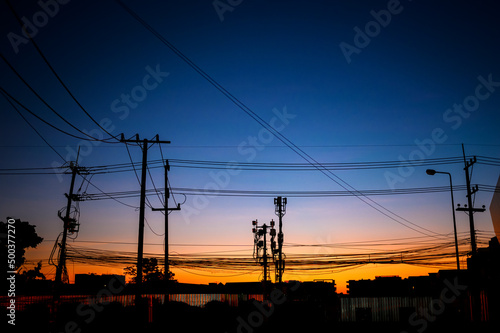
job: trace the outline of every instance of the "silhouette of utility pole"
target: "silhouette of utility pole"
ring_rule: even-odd
[[[78,167],[77,162],[70,162],[70,167],[72,176],[71,181],[69,192],[68,194],[65,194],[67,198],[67,204],[64,218],[60,211],[58,214],[59,218],[63,221],[63,231],[62,238],[60,246],[60,250],[57,269],[56,268],[55,287],[55,297],[58,301],[63,283],[63,276],[66,271],[66,247],[67,237],[68,231],[73,220],[70,216],[71,208],[72,201],[76,201],[78,200],[77,196],[73,194],[76,175],[85,170],[86,169],[82,167]]]
[[[144,227],[145,217],[146,180],[147,162],[148,143],[154,143],[160,144],[162,143],[169,144],[171,141],[160,141],[158,134],[153,141],[147,139],[139,140],[139,136],[137,133],[135,139],[124,139],[123,132],[120,141],[124,143],[136,143],[141,147],[143,154],[142,166],[140,199],[139,220],[138,250],[137,262],[136,293],[136,304],[140,301],[142,293],[143,260]]]
[[[168,221],[169,211],[181,210],[180,205],[181,204],[177,204],[177,207],[173,208],[168,208],[168,200],[170,196],[169,190],[168,177],[168,172],[170,168],[168,160],[166,160],[165,167],[165,199],[164,208],[152,208],[153,211],[165,211],[165,236],[164,234],[165,251],[164,258],[165,262],[164,267],[165,275],[165,279],[168,280],[169,264],[169,250],[168,227]]]
[[[477,253],[477,249],[474,222],[474,212],[485,212],[485,207],[483,204],[483,208],[473,208],[472,194],[478,192],[478,188],[477,184],[472,190],[470,183],[469,167],[473,166],[477,161],[475,156],[467,162],[466,159],[464,145],[462,144],[463,155],[464,159],[464,168],[466,177],[467,193],[468,204],[463,208],[458,205],[457,211],[464,211],[468,212],[470,228],[471,242],[471,259],[467,261],[468,265],[468,270],[474,272],[473,277],[477,274],[478,266],[474,262],[475,256]],[[480,296],[477,281],[474,281],[469,289],[471,293],[471,319],[474,321],[478,320],[481,316],[480,304],[481,304]]]
[[[474,222],[474,212],[484,212],[486,208],[473,208],[472,195],[479,190],[477,184],[472,190],[471,188],[469,171],[469,167],[473,166],[477,161],[475,156],[467,162],[465,154],[464,146],[462,143],[462,147],[465,167],[464,167],[466,179],[468,205],[462,208],[458,205],[457,211],[466,211],[468,212],[470,228],[471,244],[471,253],[472,255],[476,254],[477,250],[475,231]]]
[[[282,217],[286,214],[286,210],[287,198],[283,198],[280,196],[274,199],[275,207],[275,213],[279,218],[278,241],[278,259],[276,263],[278,283],[282,284],[282,277],[284,270],[284,264],[282,250],[284,238],[282,230]]]

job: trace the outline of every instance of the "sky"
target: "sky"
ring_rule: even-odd
[[[494,1],[276,1],[122,1],[176,49],[267,124],[265,129],[127,12],[117,1],[10,1],[40,51],[81,106],[76,103],[23,32],[8,4],[0,3],[0,50],[5,60],[0,62],[0,88],[56,128],[81,137],[77,129],[94,137],[109,138],[96,122],[111,134],[172,141],[168,144],[154,145],[148,150],[148,160],[220,161],[226,169],[187,168],[173,162],[168,177],[173,188],[185,188],[273,192],[270,197],[198,196],[176,193],[168,204],[182,203],[181,210],[170,213],[169,241],[171,255],[215,252],[252,256],[253,247],[252,220],[267,223],[275,216],[273,197],[289,191],[327,191],[399,189],[450,185],[446,175],[426,176],[427,165],[404,167],[405,161],[462,157],[462,142],[467,156],[500,157],[500,63],[499,5]],[[37,132],[25,121],[2,94],[1,98],[0,169],[47,168],[47,175],[0,175],[0,218],[15,217],[34,224],[45,242],[27,253],[32,263],[40,259],[49,278],[56,270],[46,262],[63,225],[56,212],[65,206],[72,176],[56,174],[57,167],[75,159],[79,148],[78,165],[89,167],[142,161],[140,148],[119,143],[91,142],[58,132],[13,102]],[[371,241],[405,239],[409,244],[423,236],[435,241],[437,234],[449,236],[453,231],[449,192],[363,197],[289,197],[283,224],[286,252],[321,254],[350,253],[351,248],[326,246],[298,248],[291,244],[361,244],[367,252]],[[137,250],[139,197],[80,202],[80,232],[70,245],[131,253]],[[387,275],[427,275],[440,267],[371,264],[344,271],[335,268],[322,275],[285,273],[284,280],[334,279],[343,292],[346,280]],[[349,163],[395,161],[392,169],[337,170],[327,174],[319,171],[251,171],[234,168],[243,163]],[[259,266],[254,273],[173,269],[179,282],[198,283],[259,280]],[[136,191],[140,187],[134,171],[86,176],[103,192]],[[163,255],[163,214],[146,209],[145,252]],[[486,205],[486,212],[475,214],[475,228],[491,238],[494,234],[489,208],[493,192],[479,190],[475,197],[476,206]],[[471,183],[495,186],[500,173],[499,166],[476,163]],[[67,263],[71,281],[74,273],[123,273],[121,267],[104,267]],[[455,186],[465,185],[464,162],[435,166],[439,171],[450,172]],[[151,168],[146,188],[164,187],[163,168]],[[457,230],[465,237],[469,232],[467,215],[457,211]],[[79,176],[75,186],[82,193],[100,193]],[[23,82],[10,66],[66,121],[54,114]],[[269,131],[270,127],[303,151],[299,154]],[[455,203],[466,204],[465,191],[454,191]],[[153,208],[163,205],[153,192],[148,197]]]

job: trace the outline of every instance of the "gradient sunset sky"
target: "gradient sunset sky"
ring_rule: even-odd
[[[496,1],[234,1],[123,1],[131,9],[200,68],[265,121],[320,163],[391,161],[461,157],[464,142],[466,154],[500,158],[500,7]],[[150,147],[148,160],[175,159],[246,163],[307,163],[227,98],[114,1],[10,1],[43,54],[85,110],[114,136],[123,133],[128,138],[138,133],[141,138],[170,140],[172,144]],[[48,278],[56,272],[46,261],[62,226],[56,212],[65,206],[71,175],[56,176],[51,168],[73,160],[80,145],[79,165],[87,167],[131,162],[125,145],[83,141],[56,131],[16,105],[22,114],[61,156],[57,155],[12,107],[1,95],[0,169],[49,168],[47,175],[0,175],[0,218],[15,217],[36,225],[38,234],[46,239],[37,249],[28,251],[30,260],[42,260]],[[286,253],[324,254],[356,252],[346,244],[383,240],[432,238],[453,232],[449,192],[371,197],[389,212],[390,218],[353,196],[312,198],[289,197],[284,223]],[[251,221],[268,222],[275,217],[273,197],[205,197],[175,194],[175,202],[183,203],[181,212],[170,213],[170,250],[172,254],[218,252],[252,256]],[[15,99],[56,127],[73,134],[80,134],[46,107],[8,66],[7,61],[39,95],[70,123],[91,135],[107,137],[71,98],[23,32],[13,13],[4,1],[0,5],[1,45],[0,86]],[[215,185],[224,190],[273,191],[277,197],[285,191],[342,191],[342,187],[319,171],[228,171],[172,167],[169,175],[171,187],[205,189]],[[139,198],[119,199],[133,208],[112,200],[80,202],[80,232],[73,246],[136,252]],[[335,175],[357,190],[396,189],[449,185],[447,175],[427,176],[423,165],[410,169],[400,168],[333,171]],[[335,279],[340,291],[345,291],[345,281],[384,275],[425,275],[440,268],[399,265],[367,265],[354,269],[320,275],[284,275],[285,280]],[[198,270],[173,270],[180,282],[258,281],[260,269],[256,273],[234,276],[233,272]],[[91,182],[105,192],[139,190],[139,183],[133,172],[93,175]],[[145,252],[163,254],[163,214],[146,209],[145,243]],[[473,184],[497,185],[500,167],[476,164],[472,176]],[[81,266],[67,262],[71,281],[75,272],[124,273],[120,267]],[[436,165],[439,171],[451,172],[455,186],[466,184],[463,163]],[[489,211],[475,215],[476,228],[493,237],[494,233]],[[457,212],[457,229],[466,238],[468,231],[468,216]],[[475,206],[490,205],[492,193],[478,191]],[[163,187],[163,169],[150,169],[156,187]],[[76,189],[98,194],[96,189],[77,177]],[[135,162],[141,162],[141,149],[131,146],[130,153]],[[339,244],[335,246],[297,248],[291,244]],[[455,203],[466,203],[465,191],[455,191]],[[148,197],[155,208],[162,205],[154,193]],[[148,189],[154,188],[148,174]]]

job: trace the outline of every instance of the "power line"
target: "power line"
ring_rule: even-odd
[[[290,253],[287,257],[287,272],[296,273],[302,272],[307,273],[358,266],[368,264],[404,264],[434,266],[450,266],[454,264],[455,253],[454,248],[454,241],[450,237],[428,245],[409,247],[401,242],[400,247],[390,250],[350,253],[319,254],[303,253]],[[246,245],[249,247],[247,255],[219,255],[223,253],[228,253],[228,251],[223,251],[218,254],[213,252],[193,254],[182,254],[176,253],[171,255],[171,263],[173,268],[203,270],[248,271],[257,266],[251,254],[251,245]],[[68,259],[81,263],[100,265],[122,265],[133,264],[135,257],[135,252],[114,251],[70,246],[68,253]],[[162,258],[160,254],[150,253],[145,253],[145,257],[158,257],[161,265]],[[470,240],[466,237],[461,237],[460,244],[463,248]],[[487,237],[480,237],[481,244],[487,244]],[[468,250],[462,250],[459,254],[463,256],[467,255]]]
[[[30,90],[38,99],[58,117],[71,127],[76,130],[80,133],[88,137],[88,138],[81,138],[84,140],[95,141],[101,141],[105,142],[107,141],[95,138],[88,134],[82,131],[66,119],[59,113],[42,97],[38,93],[21,75],[8,61],[1,52],[0,56],[9,67],[18,77]],[[13,96],[8,95],[13,99]],[[33,114],[30,110],[29,113]],[[15,101],[20,104],[17,100]],[[40,119],[42,118],[36,117]],[[91,140],[87,139],[90,138]]]
[[[109,140],[114,139],[118,141],[117,136],[114,136],[111,134],[96,121],[87,111],[76,98],[55,70],[37,44],[26,29],[24,24],[11,4],[9,0],[6,1],[11,11],[16,18],[20,25],[24,33],[29,39],[37,51],[51,71],[63,87],[83,112],[103,131],[111,137],[103,140],[97,140],[100,141],[106,142]]]
[[[180,194],[198,196],[196,195],[207,196],[232,197],[272,197],[279,193],[291,197],[337,197],[356,196],[350,191],[302,191],[298,190],[294,191],[270,190],[236,190],[222,189],[218,190],[212,189],[186,188],[171,188],[172,194]],[[450,186],[437,186],[435,187],[424,187],[396,189],[382,189],[358,190],[366,196],[391,195],[429,194],[431,193],[450,192]],[[89,193],[82,194],[81,200],[100,200],[105,199],[108,195],[119,198],[127,198],[138,197],[140,193],[138,190],[132,190],[128,191],[121,191],[101,194]],[[481,191],[489,193],[495,193],[500,192],[500,188],[488,185],[478,185]],[[165,188],[158,188],[146,190],[146,194],[155,194],[165,192]],[[466,185],[458,185],[453,188],[454,192],[463,191],[466,189]]]
[[[140,187],[145,186],[146,186],[145,184],[141,184],[141,180],[140,180],[132,158],[128,147],[129,143],[128,142],[124,142],[128,155],[129,159],[130,159],[133,170],[137,180]],[[150,202],[148,197],[145,197],[147,203],[146,205],[150,208],[152,209],[152,205]],[[141,147],[141,149],[149,149],[149,147]]]
[[[96,189],[105,197],[109,199],[111,199],[121,204],[130,208],[136,209],[140,208],[139,207],[127,204],[108,194],[103,191],[98,187],[88,180],[86,178],[86,180],[90,185]]]
[[[390,168],[409,167],[439,165],[448,165],[457,163],[458,159],[462,160],[464,157],[451,157],[449,158],[439,158],[423,160],[417,162],[405,161],[407,162],[391,161],[373,161],[338,163],[324,162],[320,164],[326,169],[348,171],[351,170],[372,170]],[[242,171],[316,171],[317,169],[307,163],[272,163],[268,162],[260,163],[236,163],[232,162],[231,166]],[[190,160],[169,159],[169,162],[172,167],[182,168],[219,169],[227,169],[230,162],[224,161]],[[91,166],[87,168],[95,174],[107,174],[134,171],[135,167],[142,164],[139,162],[133,162],[129,151],[130,163]],[[477,156],[477,164],[481,164],[491,166],[500,166],[500,158],[481,156]],[[0,171],[23,171],[50,170],[54,168],[50,167],[25,168],[20,167],[11,169],[2,168]],[[164,168],[164,159],[148,161],[148,169]]]
[[[297,145],[298,147],[303,148],[335,148],[368,147],[414,147],[416,144],[339,144],[335,145]],[[172,145],[168,148],[188,149],[187,148],[199,149],[203,148],[210,149],[231,149],[238,148],[238,145]],[[0,148],[43,148],[46,146],[34,145],[0,145]],[[465,144],[468,146],[498,147],[500,147],[500,144]],[[287,146],[279,145],[266,145],[266,149],[269,148],[282,148],[289,149]],[[441,144],[436,143],[435,146],[461,146],[461,143]],[[115,148],[112,146],[99,146],[98,148]],[[63,148],[67,146],[57,146],[53,146],[57,148]]]
[[[48,122],[36,114],[24,105],[10,94],[2,87],[0,87],[0,91],[7,96],[24,109],[32,115],[47,125],[60,132],[64,134],[80,140],[91,141],[88,137],[81,137],[70,133],[63,130]],[[98,141],[97,139],[93,141]]]
[[[151,172],[149,166],[147,166],[147,171],[153,187],[154,191],[156,194],[162,206],[165,206],[164,201],[164,200],[161,195],[160,191],[158,190],[156,186],[153,178],[151,174]],[[162,210],[161,213],[165,214]]]
[[[49,147],[65,162],[67,162],[66,161],[62,155],[49,143],[33,125],[24,116],[11,101],[3,91],[0,91],[4,97],[7,101],[12,107],[21,117],[35,132],[47,145]]]
[[[265,170],[288,171],[299,171],[312,170],[316,171],[318,166],[328,170],[347,170],[370,169],[379,169],[405,167],[451,164],[462,163],[462,157],[450,157],[448,158],[440,158],[421,160],[417,162],[405,161],[380,161],[358,162],[336,163],[329,163],[327,162],[317,163],[257,163],[239,162],[233,163],[235,168],[243,170],[252,170],[256,171]],[[182,160],[178,159],[170,159],[173,166],[193,168],[224,169],[228,169],[228,162],[215,161]],[[500,158],[498,162],[500,166]]]
[[[353,192],[358,199],[383,215],[401,225],[421,234],[427,234],[427,232],[434,234],[438,237],[442,235],[418,225],[404,218],[378,203],[372,199],[361,194],[356,189],[341,178],[329,170],[323,168],[321,164],[287,138],[279,131],[275,130],[272,126],[265,122],[262,118],[233,95],[192,61],[132,10],[119,0],[115,1],[136,20],[140,23],[185,62],[239,108],[264,128],[268,130],[278,139],[307,162],[316,167],[316,169],[345,190]],[[426,231],[426,233],[414,228],[416,227]],[[413,227],[406,224],[407,223],[413,225]]]

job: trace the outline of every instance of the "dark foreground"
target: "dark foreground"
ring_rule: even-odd
[[[291,302],[271,308],[262,304],[249,301],[233,307],[221,302],[210,302],[204,308],[193,307],[183,303],[171,302],[164,305],[155,304],[153,312],[139,311],[134,307],[124,307],[120,304],[95,305],[94,310],[78,308],[78,304],[66,304],[58,311],[57,316],[51,315],[47,306],[42,304],[34,304],[24,311],[16,313],[15,331],[71,333],[92,332],[226,332],[249,333],[272,332],[425,332],[498,332],[499,323],[494,321],[487,323],[471,323],[460,318],[443,316],[418,320],[389,323],[358,322],[350,323],[339,323],[333,309],[312,303],[300,302]],[[4,319],[2,327],[14,328]],[[4,308],[2,317],[7,318]]]

